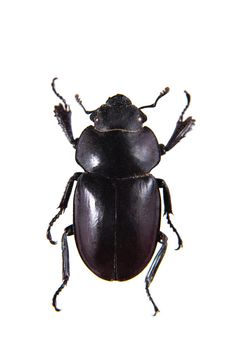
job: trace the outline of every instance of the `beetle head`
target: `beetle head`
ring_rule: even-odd
[[[143,112],[131,103],[130,99],[123,95],[117,94],[107,100],[105,104],[101,105],[97,110],[92,112],[90,118],[94,123],[95,128],[100,131],[108,131],[118,129],[128,131],[136,131],[140,129],[147,118]]]

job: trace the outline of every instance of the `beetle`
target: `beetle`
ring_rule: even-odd
[[[87,111],[78,95],[75,95],[76,100],[94,124],[86,128],[81,134],[79,138],[74,139],[71,123],[71,110],[65,99],[56,91],[54,78],[52,82],[52,90],[62,102],[54,108],[55,115],[66,136],[75,149],[76,155],[76,162],[83,168],[85,172],[76,172],[69,180],[58,208],[58,212],[49,223],[47,237],[52,244],[56,244],[51,235],[51,227],[67,207],[74,183],[77,183],[74,193],[73,210],[73,223],[65,228],[61,241],[62,247],[62,266],[63,276],[62,283],[53,296],[52,303],[56,311],[60,311],[57,305],[57,296],[67,284],[70,276],[68,243],[67,237],[73,235],[81,258],[90,270],[100,278],[110,281],[126,281],[137,275],[153,260],[145,279],[145,286],[146,292],[153,306],[155,315],[159,310],[150,293],[149,287],[164,256],[167,248],[167,236],[160,231],[161,211],[161,203],[160,190],[163,190],[164,213],[168,223],[177,236],[178,242],[177,250],[183,246],[181,237],[171,221],[172,207],[169,189],[165,181],[154,177],[150,172],[159,163],[162,156],[176,145],[191,129],[196,121],[191,117],[183,119],[184,114],[190,103],[190,94],[185,91],[187,103],[178,120],[173,133],[167,144],[159,144],[152,130],[142,124],[148,119],[142,110],[156,107],[158,100],[169,92],[169,88],[165,88],[159,95],[153,104],[147,105],[137,108],[126,96],[119,94],[109,98],[105,103],[95,110]],[[152,259],[158,243],[162,245],[153,259]]]

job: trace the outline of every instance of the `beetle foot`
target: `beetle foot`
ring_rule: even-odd
[[[156,316],[157,312],[161,312],[160,311],[156,305],[152,297],[151,296],[149,289],[149,282],[148,280],[144,281],[146,282],[146,292],[149,298],[149,299],[153,305],[154,309],[154,313],[153,316]]]
[[[52,245],[56,245],[57,243],[57,241],[54,241],[52,238],[50,231],[47,231],[47,238],[50,242]]]
[[[183,248],[183,242],[181,238],[180,237],[179,235],[178,237],[178,247],[174,250],[180,250],[178,249]]]
[[[169,225],[175,233],[177,235],[178,243],[178,247],[174,250],[178,250],[183,247],[183,242],[177,230],[172,223],[170,219],[169,213],[166,213],[166,218]]]
[[[154,311],[156,312],[152,315],[153,317],[157,315],[158,311],[159,313],[160,311],[158,308]]]
[[[52,301],[52,305],[57,312],[59,312],[62,310],[57,307],[57,297],[60,293],[62,290],[66,285],[68,281],[68,278],[66,278],[61,285],[57,290],[54,295]]]
[[[59,211],[54,217],[49,224],[47,231],[47,238],[50,242],[51,244],[55,245],[58,243],[52,239],[51,232],[50,233],[51,228],[56,220],[58,219],[63,212],[63,211],[62,207]]]

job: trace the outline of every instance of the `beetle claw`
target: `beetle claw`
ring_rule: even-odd
[[[53,240],[49,229],[48,228],[47,234],[47,238],[52,245],[56,245],[57,243],[58,242]]]
[[[57,243],[58,242],[53,240],[50,232],[50,228],[48,228],[47,233],[47,238],[52,245],[56,245]]]
[[[55,311],[60,312],[62,310],[60,309],[55,305],[53,305],[55,310]]]
[[[56,241],[50,240],[50,243],[53,245],[57,245],[58,242]]]
[[[178,246],[175,250],[177,251],[178,250],[181,248],[183,248],[183,242],[181,240],[178,244]]]
[[[159,309],[155,310],[155,311],[153,315],[153,317],[157,315],[158,311],[159,312],[161,311]]]

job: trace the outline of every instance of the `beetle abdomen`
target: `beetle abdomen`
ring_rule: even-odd
[[[74,198],[74,226],[76,243],[80,254],[83,260],[90,270],[100,277],[107,280],[126,280],[132,278],[142,271],[151,259],[155,249],[159,230],[160,220],[160,197],[158,188],[156,181],[152,175],[135,178],[115,179],[108,179],[102,176],[90,173],[81,175],[78,181]]]
[[[158,143],[156,137],[150,129],[146,127],[142,128],[135,132],[122,130],[114,130],[103,132],[97,130],[92,126],[90,126],[84,130],[79,139],[76,152],[76,161],[83,167],[85,171],[113,178],[139,176],[143,175],[150,172],[150,170],[158,164],[160,160],[160,152]]]

